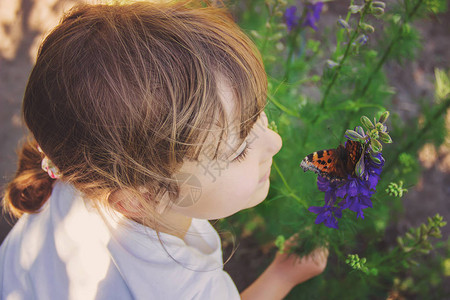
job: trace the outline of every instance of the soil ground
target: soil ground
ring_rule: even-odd
[[[0,186],[3,187],[12,177],[16,167],[16,159],[15,150],[19,141],[25,134],[20,112],[21,102],[29,73],[33,65],[39,44],[51,28],[56,25],[62,13],[78,1],[60,0],[0,0],[0,141]],[[422,35],[424,45],[418,60],[400,65],[391,63],[386,66],[392,83],[397,92],[391,110],[397,112],[404,118],[409,118],[420,113],[416,100],[423,97],[432,98],[433,92],[434,68],[450,70],[450,12],[442,15],[415,23]],[[396,233],[401,233],[411,226],[415,226],[425,221],[427,217],[438,213],[444,216],[445,220],[450,220],[450,140],[447,138],[446,144],[437,149],[430,145],[422,149],[419,156],[423,167],[423,171],[418,185],[409,191],[404,198],[405,209],[403,214],[393,230]],[[225,266],[235,281],[239,289],[246,287],[255,279],[262,267],[273,254],[273,251],[261,249],[252,238],[244,238],[233,257]],[[325,25],[334,23],[337,16],[345,14],[347,1],[330,2],[320,22]],[[12,221],[0,217],[0,243],[11,228]],[[443,229],[444,240],[448,238],[450,231],[450,224]],[[447,125],[450,129],[450,112],[447,112]]]

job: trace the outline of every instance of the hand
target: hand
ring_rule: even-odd
[[[286,254],[277,253],[274,260],[258,279],[243,292],[241,294],[241,299],[245,300],[250,299],[266,300],[283,299],[290,291],[294,286],[322,273],[326,267],[328,255],[328,249],[324,248],[318,248],[313,251],[307,256],[300,258],[294,254]],[[294,234],[285,244],[285,248],[287,252],[295,243],[299,236]]]
[[[297,233],[285,242],[285,253],[278,253],[272,263],[269,267],[279,278],[293,287],[298,284],[306,281],[322,273],[327,265],[328,249],[324,248],[317,248],[308,255],[301,258],[294,254],[289,254],[289,250],[295,243],[298,238]]]

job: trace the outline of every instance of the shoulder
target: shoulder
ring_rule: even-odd
[[[239,299],[239,294],[232,280],[222,269],[220,245],[217,234],[207,221],[194,221],[187,241],[164,235],[159,236],[149,228],[131,223],[90,207],[83,197],[72,186],[59,182],[55,187],[49,201],[37,215],[24,215],[17,223],[0,248],[0,298],[3,299],[19,290],[21,294],[16,298],[21,299],[35,298],[40,299],[66,299],[70,297],[81,299],[150,299],[222,299]]]
[[[133,224],[128,227],[123,227],[115,233],[119,236],[108,246],[118,268],[133,292],[136,299],[145,299],[150,295],[156,299],[239,299],[239,294],[234,283],[228,274],[223,271],[223,266],[217,233],[207,221],[194,220],[185,240],[163,234],[157,235],[154,231],[139,224]]]
[[[2,244],[0,250],[0,299],[6,299],[13,296],[17,299],[109,299],[102,296],[122,295],[122,299],[132,299],[113,265],[109,263],[109,254],[106,250],[101,234],[106,232],[105,225],[101,225],[98,217],[94,217],[84,206],[83,197],[71,186],[61,182],[57,182],[48,201],[37,214],[24,214],[18,221]],[[109,289],[102,288],[101,281],[109,282]]]

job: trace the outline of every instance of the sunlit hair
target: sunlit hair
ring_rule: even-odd
[[[37,212],[51,194],[53,180],[39,167],[42,156],[37,150],[38,143],[43,151],[60,170],[63,181],[69,182],[88,197],[101,201],[116,190],[126,190],[137,195],[144,212],[155,207],[154,198],[167,191],[173,201],[178,197],[179,187],[173,176],[185,160],[197,160],[209,131],[218,124],[226,137],[228,125],[217,87],[219,78],[225,78],[232,89],[235,102],[235,112],[241,140],[246,137],[266,103],[266,77],[261,59],[253,44],[233,21],[225,9],[194,2],[155,3],[140,2],[120,5],[78,5],[63,17],[61,22],[47,37],[40,48],[35,66],[30,76],[23,101],[23,116],[33,138],[26,142],[19,156],[19,167],[15,177],[7,186],[3,204],[14,215]]]

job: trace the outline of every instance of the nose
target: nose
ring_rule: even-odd
[[[266,114],[263,112],[261,115],[261,120],[263,124],[265,137],[264,142],[265,148],[263,160],[266,161],[264,160],[270,159],[279,152],[282,146],[282,140],[280,135],[274,131],[268,128],[268,120]]]
[[[272,154],[270,155],[273,156],[277,154],[280,150],[282,146],[282,140],[280,135],[274,131],[270,129],[266,129],[268,130],[269,137],[268,146],[268,152]]]

